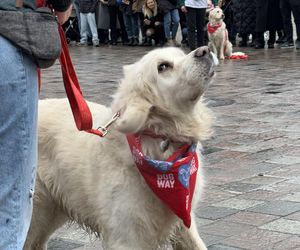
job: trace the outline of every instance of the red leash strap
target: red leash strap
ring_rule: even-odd
[[[61,66],[62,74],[65,88],[66,92],[72,111],[76,125],[78,130],[83,130],[89,133],[95,134],[102,137],[103,133],[96,129],[92,129],[93,124],[92,120],[92,116],[89,108],[86,102],[83,97],[77,77],[71,59],[69,52],[68,47],[65,36],[65,34],[61,26],[59,26],[59,30],[62,48],[62,51],[59,59]]]

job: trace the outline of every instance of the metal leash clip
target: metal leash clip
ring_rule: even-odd
[[[112,118],[107,124],[103,126],[100,126],[96,129],[99,130],[103,133],[103,138],[108,132],[108,127],[112,125],[120,116],[120,112],[118,112],[114,114]]]

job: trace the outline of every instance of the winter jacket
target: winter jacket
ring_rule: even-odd
[[[234,18],[234,22],[236,26],[237,33],[242,34],[254,34],[255,32],[256,18],[256,7],[255,0],[233,0],[233,4],[232,6]],[[257,1],[261,1],[263,0],[259,0]]]
[[[158,0],[158,6],[161,11],[165,13],[177,8],[179,4],[178,5],[179,1],[177,0]]]
[[[79,0],[79,7],[80,13],[95,13],[98,2],[98,0]]]
[[[66,11],[72,2],[72,0],[48,0],[47,2],[52,5],[55,10],[60,11]],[[0,10],[16,10],[16,1],[14,0],[0,0]],[[24,0],[24,8],[34,10],[36,7],[35,0]]]

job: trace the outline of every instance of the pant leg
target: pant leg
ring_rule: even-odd
[[[80,22],[81,28],[80,33],[81,37],[80,42],[87,42],[88,38],[89,31],[87,18],[87,14],[81,13],[80,14]]]
[[[169,10],[168,12],[164,14],[164,28],[165,36],[167,39],[171,39],[171,14]]]
[[[270,30],[269,32],[269,36],[268,45],[274,45],[276,38],[276,31],[274,30]]]
[[[134,38],[138,39],[139,37],[139,24],[138,13],[135,13],[131,15],[131,24],[133,35]]]
[[[282,15],[283,20],[284,28],[286,39],[289,42],[293,42],[293,29],[291,19],[291,7],[289,1],[290,0],[280,0],[280,7]]]
[[[22,250],[24,244],[31,220],[34,186],[37,161],[37,113],[38,91],[37,68],[35,64],[8,41],[0,36],[0,123],[0,226],[0,249],[11,250]]]
[[[123,14],[119,9],[117,6],[117,13],[118,19],[120,26],[121,30],[122,42],[125,43],[128,39],[128,38],[125,25],[124,20]]]
[[[197,47],[203,46],[205,45],[204,40],[205,31],[204,33],[205,23],[206,9],[202,8],[200,9],[196,9],[196,18],[197,36]]]
[[[296,26],[297,40],[300,41],[300,1],[298,0],[291,0],[291,7],[294,18],[295,24]]]
[[[123,16],[126,30],[128,37],[128,39],[132,39],[133,37],[133,35],[131,27],[131,23],[130,16],[123,13]]]
[[[171,11],[172,27],[172,39],[175,39],[176,37],[177,32],[179,25],[180,18],[179,17],[178,9],[174,9],[172,10]]]
[[[90,31],[91,31],[92,35],[92,40],[95,41],[99,41],[98,36],[97,26],[96,24],[95,13],[88,13],[87,15],[87,19]]]
[[[111,37],[111,41],[113,42],[117,42],[117,27],[116,29],[117,21],[117,10],[116,6],[108,6],[109,15],[110,19],[110,23]]]
[[[196,25],[196,9],[194,8],[187,7],[186,19],[187,19],[188,37],[189,46],[191,50],[194,50],[196,47],[195,39]]]
[[[79,0],[75,0],[74,2],[74,6],[77,19],[78,23],[78,28],[80,33],[81,28],[80,17],[79,4]]]

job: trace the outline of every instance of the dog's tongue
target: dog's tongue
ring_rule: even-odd
[[[191,224],[191,218],[190,214],[191,210],[191,205],[195,187],[198,167],[198,158],[196,152],[196,143],[190,146],[186,144],[165,161],[154,160],[142,153],[141,144],[141,140],[139,136],[131,135],[127,135],[127,138],[136,166],[148,185],[158,198],[174,212],[179,217],[183,220],[185,226],[189,228]]]

